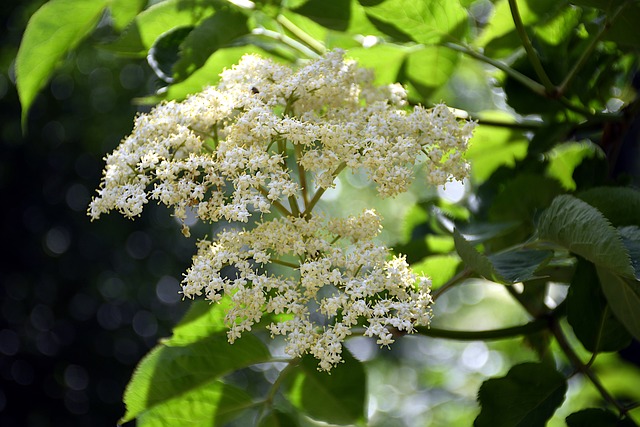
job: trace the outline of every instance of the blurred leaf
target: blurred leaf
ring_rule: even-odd
[[[121,30],[127,26],[145,6],[147,4],[147,0],[109,0],[109,6],[115,30]]]
[[[413,237],[414,229],[418,226],[428,221],[429,217],[428,213],[420,204],[416,203],[408,210],[403,219],[402,230],[402,238],[401,242],[407,244]]]
[[[345,349],[342,354],[344,362],[333,368],[330,373],[318,371],[318,360],[311,356],[304,356],[296,369],[296,374],[288,394],[289,400],[299,409],[314,419],[334,424],[351,424],[364,419],[365,415],[366,385],[366,377],[363,365]]]
[[[145,414],[157,411],[163,414],[165,405],[171,405],[192,393],[199,398],[202,390],[207,388],[221,376],[256,363],[268,361],[270,356],[269,352],[262,342],[253,335],[246,333],[232,345],[227,342],[226,333],[222,332],[182,347],[157,346],[140,362],[125,392],[126,413],[121,422],[126,422]],[[211,391],[203,391],[205,394]]]
[[[173,82],[173,68],[180,57],[180,45],[193,30],[194,26],[187,26],[185,27],[179,27],[172,29],[161,35],[158,38],[149,51],[147,56],[147,60],[151,68],[159,78],[169,83]]]
[[[498,222],[476,223],[468,224],[464,223],[456,225],[456,228],[461,235],[469,242],[475,244],[485,242],[496,237],[506,234],[519,224],[513,221],[508,222]]]
[[[534,217],[538,210],[548,207],[552,200],[563,191],[556,180],[536,174],[526,172],[517,175],[516,177],[504,183],[501,190],[492,201],[490,209],[490,218],[503,221],[509,220],[514,221],[531,221]]]
[[[535,277],[534,272],[548,261],[552,255],[552,251],[522,250],[507,251],[497,254],[486,256],[480,253],[468,242],[464,238],[456,229],[454,232],[454,238],[456,249],[466,266],[489,280],[505,284],[511,284],[531,279]]]
[[[178,395],[140,414],[136,419],[136,425],[140,427],[178,427],[191,426],[195,427],[209,425],[213,426],[224,425],[241,414],[253,403],[252,397],[245,391],[235,386],[218,381],[214,381],[192,389]]]
[[[47,82],[58,64],[68,52],[74,49],[95,27],[107,4],[107,0],[51,0],[38,9],[30,19],[25,30],[16,59],[16,71],[17,87],[22,109],[22,121],[25,126],[28,112],[37,94]]]
[[[547,175],[557,179],[562,185],[565,190],[576,190],[576,183],[573,179],[573,173],[577,166],[586,158],[592,157],[602,152],[598,146],[589,141],[583,141],[581,142],[572,142],[556,145],[552,150],[547,153],[549,164],[547,170]]]
[[[513,167],[516,161],[526,156],[528,143],[522,132],[499,127],[480,125],[475,129],[474,134],[470,142],[470,146],[465,156],[471,165],[471,175],[474,183],[480,184],[489,178],[494,171],[503,165]],[[491,111],[480,114],[482,118],[509,123],[515,121],[512,117],[500,112]]]
[[[620,420],[618,416],[609,410],[598,408],[589,408],[574,413],[565,418],[568,427],[633,427],[637,425],[630,420],[624,419]]]
[[[567,298],[567,319],[575,334],[586,349],[592,352],[600,352],[617,351],[628,346],[631,341],[631,337],[613,314],[607,303],[602,291],[595,266],[582,258],[578,258],[575,274],[570,286]]]
[[[436,289],[443,285],[455,275],[457,269],[460,264],[460,258],[456,255],[446,254],[448,255],[435,255],[429,256],[416,263],[411,265],[413,272],[418,275],[422,274],[431,278],[433,289]]]
[[[121,55],[130,56],[144,57],[156,41],[158,37],[170,30],[180,27],[195,26],[204,19],[214,13],[211,2],[195,3],[189,0],[167,0],[155,4],[138,14],[133,21],[124,31],[120,38],[111,43],[104,46],[105,48]]]
[[[415,87],[422,98],[429,98],[435,91],[446,83],[451,77],[459,58],[459,54],[451,49],[438,46],[426,46],[419,49],[416,49],[406,56],[398,77],[402,81],[407,80]]]
[[[173,67],[173,73],[178,80],[183,80],[195,71],[203,66],[211,55],[219,49],[227,45],[235,39],[250,32],[247,26],[247,17],[239,12],[235,12],[229,9],[223,9],[218,11],[213,15],[204,20],[186,37],[180,47],[180,57]]]
[[[478,400],[481,406],[481,411],[473,424],[477,427],[506,427],[543,426],[561,404],[567,388],[567,384],[564,377],[549,365],[541,363],[524,363],[511,368],[505,377],[486,380],[479,389]]]
[[[621,46],[626,46],[636,49],[640,48],[640,33],[638,30],[637,26],[640,21],[640,4],[636,1],[627,1],[626,6],[623,10],[610,25],[608,29],[605,33],[603,39],[612,41]]]
[[[288,414],[284,412],[277,410],[272,410],[265,416],[259,421],[258,427],[297,427],[301,425]]]
[[[557,15],[553,16],[545,23],[534,27],[535,33],[535,37],[550,45],[557,45],[566,41],[575,30],[575,29],[580,23],[580,18],[582,14],[581,8],[565,7]]]
[[[640,225],[640,192],[636,189],[628,187],[596,187],[577,194],[579,198],[598,209],[614,226],[635,225]]]
[[[360,66],[364,68],[370,68],[375,70],[375,83],[381,85],[395,83],[398,81],[398,75],[404,59],[409,51],[405,48],[390,44],[379,44],[368,48],[352,48],[347,52],[348,56],[357,60]]]
[[[640,341],[640,281],[620,276],[612,271],[602,267],[598,266],[597,271],[600,281],[602,289],[612,310],[617,318],[636,339]]]
[[[521,48],[521,41],[516,31],[508,0],[500,0],[495,3],[493,15],[484,29],[480,36],[476,39],[475,43],[484,48],[484,53],[491,57],[500,58],[514,54],[514,50]],[[518,8],[519,14],[524,25],[529,27],[554,16],[560,7],[566,4],[566,1],[548,0],[529,0],[518,2]]]
[[[369,2],[360,1],[369,16],[386,23],[393,27],[398,31],[411,37],[414,41],[427,45],[436,44],[444,40],[451,41],[451,39],[462,40],[466,36],[468,28],[468,19],[466,10],[457,1],[441,0],[434,0],[426,2],[418,2],[410,0],[387,0],[373,5]]]
[[[540,240],[547,240],[555,243],[601,267],[608,269],[626,277],[634,277],[634,272],[627,252],[617,231],[597,209],[581,200],[569,195],[560,195],[554,199],[550,206],[541,215],[538,222],[538,232]]]

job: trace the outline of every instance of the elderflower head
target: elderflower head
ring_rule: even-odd
[[[403,257],[391,257],[389,248],[374,242],[381,229],[381,217],[371,209],[347,218],[325,218],[313,209],[343,169],[364,169],[382,197],[391,197],[408,190],[416,163],[423,162],[430,183],[440,184],[467,176],[467,166],[462,157],[474,126],[472,122],[460,124],[446,106],[407,108],[406,93],[400,85],[374,86],[372,72],[361,69],[338,49],[296,70],[253,55],[245,55],[236,66],[223,72],[219,84],[179,102],[166,102],[136,119],[133,131],[107,159],[102,183],[88,210],[93,219],[114,209],[129,217],[139,216],[149,199],[173,208],[175,216],[184,221],[190,208],[202,222],[223,221],[245,223],[245,228],[223,231],[213,240],[202,240],[182,284],[185,297],[202,296],[216,303],[226,295],[233,303],[226,315],[231,343],[266,315],[275,320],[267,327],[272,335],[285,335],[287,353],[293,357],[312,353],[319,361],[319,369],[328,370],[341,361],[342,343],[355,327],[363,326],[366,336],[376,337],[379,345],[392,344],[394,330],[412,332],[415,325],[428,325],[430,316],[429,278],[415,276]],[[277,264],[289,273],[276,275],[270,267]],[[233,275],[221,273],[225,267],[233,267]]]

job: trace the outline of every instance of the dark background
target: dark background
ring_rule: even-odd
[[[14,83],[13,61],[29,16],[41,5],[42,1],[2,1],[0,5],[0,190],[2,197],[2,227],[0,267],[0,426],[114,426],[123,414],[122,393],[138,361],[159,338],[166,335],[189,304],[180,304],[179,281],[194,251],[194,243],[183,238],[176,223],[162,207],[150,206],[139,220],[130,221],[114,213],[92,223],[86,213],[87,205],[99,184],[104,155],[115,148],[121,139],[130,132],[134,115],[139,109],[130,102],[134,98],[152,93],[155,83],[144,60],[121,60],[98,48],[89,40],[73,55],[65,59],[60,70],[39,96],[30,113],[25,135],[21,132],[20,117],[21,111]]]

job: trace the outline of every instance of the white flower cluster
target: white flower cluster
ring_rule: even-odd
[[[371,209],[356,217],[325,219],[312,210],[343,169],[365,169],[381,196],[393,196],[408,190],[416,163],[423,162],[431,183],[440,184],[467,176],[467,166],[462,157],[475,123],[459,123],[446,106],[407,109],[406,94],[401,85],[374,86],[372,73],[347,60],[338,49],[296,70],[253,55],[244,56],[238,65],[222,73],[220,83],[180,102],[166,102],[136,119],[133,131],[106,160],[106,167],[99,191],[88,209],[93,220],[114,209],[131,218],[139,215],[150,198],[173,208],[176,216],[184,221],[190,208],[200,220],[209,222],[224,221],[248,223],[254,216],[261,222],[247,229],[221,232],[214,241],[202,241],[183,283],[183,294],[190,297],[204,293],[213,302],[228,294],[234,303],[227,316],[230,342],[262,318],[263,313],[286,314],[287,320],[270,324],[271,333],[286,335],[288,353],[295,357],[309,352],[319,358],[321,369],[327,370],[340,361],[343,340],[357,324],[366,326],[365,335],[378,337],[378,343],[385,346],[393,341],[390,327],[410,332],[415,324],[429,324],[429,279],[414,276],[403,258],[389,258],[389,249],[372,242],[380,229],[380,218]],[[274,263],[291,267],[291,275],[275,277],[267,267]],[[224,267],[234,268],[234,278],[220,274]],[[280,218],[264,220],[267,213],[280,214]]]

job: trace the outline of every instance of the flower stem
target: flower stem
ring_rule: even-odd
[[[417,327],[416,330],[422,335],[435,338],[443,338],[463,341],[486,340],[495,340],[512,338],[524,335],[528,335],[543,330],[548,327],[547,319],[541,318],[522,325],[498,329],[479,331],[463,331],[449,330],[427,327]]]
[[[253,34],[264,36],[281,42],[297,50],[304,55],[309,58],[316,58],[320,56],[315,52],[303,44],[283,34],[273,31],[262,28],[256,28],[252,30]]]
[[[304,217],[309,217],[313,209],[324,193],[328,188],[319,188],[316,192],[304,211],[302,215]],[[332,174],[335,179],[346,167],[346,163],[342,162],[338,167]]]
[[[283,205],[278,201],[276,200],[269,200],[269,203],[277,209],[283,216],[288,217],[292,216],[292,213]],[[261,186],[257,187],[257,188],[260,193],[268,199],[269,192],[264,188],[264,187]]]
[[[301,29],[283,15],[280,14],[276,17],[276,21],[280,24],[286,29],[320,55],[324,54],[326,50],[325,46],[314,38]]]
[[[301,267],[297,264],[281,260],[273,258],[271,258],[270,261],[272,263],[284,266],[294,268],[292,269],[297,269]]]

